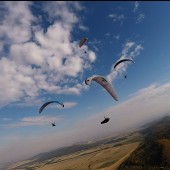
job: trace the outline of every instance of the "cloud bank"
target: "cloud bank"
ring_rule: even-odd
[[[85,88],[79,77],[86,69],[90,68],[92,63],[96,60],[96,54],[85,45],[82,49],[78,48],[78,41],[73,39],[72,34],[75,27],[81,22],[77,14],[83,9],[79,3],[75,2],[54,2],[48,3],[44,2],[39,4],[39,9],[32,9],[38,7],[32,2],[1,2],[2,15],[0,21],[0,37],[1,41],[0,48],[0,69],[2,76],[0,78],[0,95],[5,97],[0,99],[0,106],[3,106],[9,103],[16,102],[31,101],[35,100],[42,93],[69,94],[80,94],[81,90]],[[34,15],[35,10],[39,10],[44,15]],[[87,54],[84,54],[83,48],[86,48]],[[87,29],[86,27],[81,25],[81,29]],[[77,78],[80,83],[76,82]]]

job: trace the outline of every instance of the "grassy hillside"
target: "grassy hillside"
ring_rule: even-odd
[[[156,122],[150,126],[140,132],[144,135],[144,140],[138,147],[130,156],[126,161],[122,163],[122,165],[117,169],[120,170],[156,170],[160,169],[169,170],[170,168],[170,117],[166,117],[161,120]]]
[[[28,164],[25,164],[25,162],[21,163],[21,162],[12,167],[11,167],[7,170],[24,170],[22,169],[29,170],[115,170],[121,163],[126,157],[128,157],[131,152],[136,149],[139,143],[137,141],[136,143],[126,144],[121,146],[115,147],[114,148],[112,144],[106,144],[102,146],[93,148],[79,152],[59,157],[51,159],[46,160],[41,162],[36,162]]]
[[[116,167],[123,161],[125,156],[129,155],[129,153],[137,147],[139,143],[142,138],[140,134],[136,132],[135,132],[124,135],[122,135],[115,137],[111,137],[97,141],[89,142],[77,145],[74,145],[58,149],[45,153],[40,154],[33,157],[30,160],[19,162],[9,167],[10,170],[31,169],[44,168],[44,167],[48,169],[48,167],[55,167],[54,170],[58,169],[59,167],[59,170],[67,170],[63,168],[75,168],[77,165],[79,169],[82,166],[81,163],[84,162],[83,166],[85,170],[90,167],[87,166],[89,166],[93,168],[93,169],[97,167],[101,169],[111,166],[118,161],[119,161],[116,165],[115,168]],[[118,160],[122,159],[121,161]]]

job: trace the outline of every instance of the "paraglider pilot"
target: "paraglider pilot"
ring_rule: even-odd
[[[56,124],[54,123],[52,123],[52,126],[56,126]]]
[[[105,118],[104,116],[104,120],[100,123],[103,124],[107,123],[110,119],[111,118]]]

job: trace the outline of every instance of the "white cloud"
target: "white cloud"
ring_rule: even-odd
[[[22,127],[29,126],[40,126],[49,125],[53,122],[55,122],[55,123],[61,120],[61,118],[60,117],[46,116],[36,116],[34,117],[26,117],[22,118],[20,122],[14,124],[10,124],[9,126],[9,124],[5,127],[10,128]]]
[[[3,121],[10,121],[12,119],[10,118],[2,118]]]
[[[79,4],[81,3],[73,2],[56,1],[54,2],[49,3],[47,2],[43,3],[43,10],[48,13],[48,14],[50,18],[48,19],[56,19],[56,17],[59,18],[60,21],[65,24],[66,27],[72,29],[72,24],[77,23],[78,21],[78,16],[77,16],[73,13],[73,9],[74,10],[78,11],[83,9],[81,5]]]
[[[137,19],[136,23],[140,23],[145,19],[145,15],[141,13],[140,13],[137,18]]]
[[[89,31],[89,28],[83,25],[79,25],[79,28],[83,31]]]
[[[43,98],[39,99],[32,97],[25,97],[24,101],[20,102],[22,101],[18,102],[16,102],[10,105],[14,105],[20,107],[29,107],[38,106],[42,106],[40,105],[44,102],[42,101],[46,99]]]
[[[42,91],[59,94],[80,94],[84,88],[84,84],[78,86],[76,81],[72,81],[77,79],[86,69],[90,68],[92,63],[96,60],[96,54],[86,46],[85,44],[82,49],[78,48],[78,41],[72,41],[72,34],[73,29],[80,21],[76,12],[82,10],[83,8],[78,2],[61,2],[60,1],[48,3],[44,1],[41,9],[48,17],[46,18],[50,24],[46,30],[39,24],[38,16],[34,16],[29,8],[32,3],[28,2],[19,2],[15,3],[11,2],[3,2],[3,6],[5,13],[0,26],[0,38],[4,38],[4,40],[0,45],[1,56],[0,63],[0,71],[4,75],[0,77],[0,95],[5,97],[0,99],[0,107],[12,102],[17,102],[26,101],[30,103],[28,100],[38,100],[36,99]],[[4,49],[4,45],[8,45],[9,51]],[[84,53],[84,48],[87,52],[86,56]],[[69,87],[69,82],[73,83]],[[2,53],[3,49],[5,53]],[[34,22],[34,25],[31,23]]]
[[[123,102],[119,103],[116,105],[106,109],[78,123],[77,128],[80,126],[82,127],[83,133],[86,137],[87,134],[92,137],[96,135],[103,134],[107,133],[108,132],[112,133],[117,132],[121,130],[124,130],[135,127],[138,127],[145,123],[157,118],[163,117],[164,115],[169,114],[170,116],[170,107],[169,103],[170,97],[170,82],[160,85],[156,83],[149,86],[143,89],[142,89],[135,93],[133,95]],[[100,124],[101,120],[102,122],[103,116],[108,116],[111,118],[109,123],[105,126],[101,126]],[[86,127],[88,127],[88,129],[93,129],[89,132]]]
[[[96,56],[94,52],[92,51],[90,51],[89,54],[89,59],[92,63],[93,62],[96,60]]]
[[[125,58],[129,58],[133,59],[140,54],[141,50],[143,50],[143,46],[140,44],[136,44],[135,42],[131,41],[127,41],[124,46],[122,50],[121,55],[118,61]],[[121,64],[117,66],[116,70],[115,72],[114,65],[112,65],[110,73],[107,76],[108,80],[111,82],[120,74],[127,70],[127,69],[129,62],[125,62],[127,63],[121,63]]]
[[[99,48],[94,45],[92,46],[93,48],[96,52],[99,51]]]
[[[137,17],[135,17],[136,21],[136,23],[140,23],[145,19],[145,15],[139,11],[138,10],[138,9],[140,5],[139,1],[135,1],[134,6],[135,4],[133,11],[135,14],[136,12]]]
[[[139,7],[139,2],[137,1],[135,1],[134,6],[135,4],[133,11],[134,12],[136,12]]]
[[[104,34],[108,37],[110,36],[110,33],[108,33]]]
[[[120,38],[120,34],[116,34],[118,35],[114,35],[114,38],[117,40],[121,39]]]
[[[113,19],[114,22],[118,21],[122,21],[126,18],[125,17],[123,14],[117,15],[119,14],[109,14],[108,17],[112,19]]]
[[[21,43],[25,42],[29,40],[31,36],[31,23],[36,20],[34,16],[32,15],[30,10],[29,9],[29,5],[31,5],[31,2],[26,2],[26,1],[24,2],[2,2],[1,5],[2,8],[6,9],[6,11],[4,14],[4,18],[1,22],[0,31],[0,37],[4,37],[8,43]]]
[[[78,104],[75,102],[64,102],[64,108],[70,108],[76,106]]]

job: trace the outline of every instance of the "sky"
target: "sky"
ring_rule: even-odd
[[[152,120],[167,115],[170,113],[170,42],[170,2],[142,2],[138,1],[120,2],[106,2],[102,1],[94,2],[80,2],[76,1],[70,2],[59,1],[53,2],[33,2],[29,1],[21,2],[0,2],[0,85],[0,162],[14,161],[32,156],[38,153],[44,152],[64,146],[73,144],[77,142],[89,140],[109,134],[115,134],[122,131],[129,130]],[[118,95],[119,101],[115,101],[100,85],[93,81],[88,85],[84,84],[85,79],[94,75],[100,75],[106,77],[113,87]],[[63,108],[56,104],[50,104],[40,115],[38,111],[42,104],[51,100],[56,100],[64,103],[65,107]],[[135,63],[127,62],[121,63],[115,71],[114,65],[119,59],[129,58],[133,59]],[[101,125],[104,116],[109,116],[110,120],[107,124]],[[79,45],[80,39],[88,37],[88,39],[80,49]],[[50,126],[52,122],[56,123],[55,127]],[[126,74],[127,78],[123,78]]]

